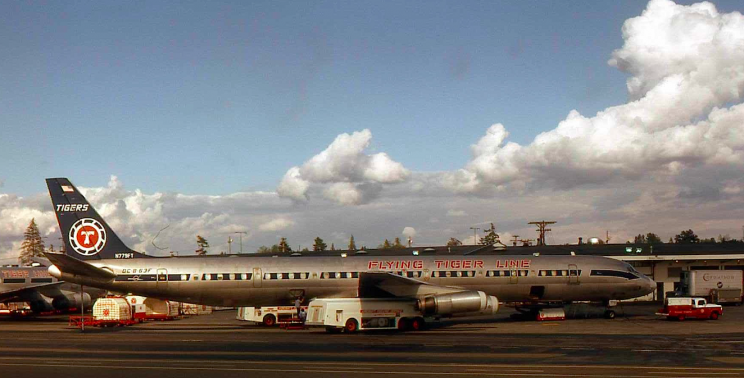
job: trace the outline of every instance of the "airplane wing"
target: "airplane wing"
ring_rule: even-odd
[[[0,302],[10,302],[15,300],[19,301],[23,301],[25,296],[33,292],[46,289],[57,287],[65,283],[63,282],[56,282],[54,283],[47,283],[11,290],[0,292]]]
[[[411,298],[433,295],[449,294],[468,291],[468,289],[452,286],[442,286],[411,278],[404,277],[387,272],[360,272],[359,297],[373,297],[379,294],[379,290],[397,297],[413,297]]]
[[[113,272],[103,269],[97,267],[81,260],[76,259],[65,254],[60,253],[44,252],[44,254],[61,272],[76,275],[107,281],[113,280],[116,276]]]

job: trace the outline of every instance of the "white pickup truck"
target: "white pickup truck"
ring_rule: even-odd
[[[722,314],[723,310],[721,305],[707,303],[706,299],[698,297],[669,297],[665,302],[665,306],[656,315],[665,316],[670,320],[683,320],[687,318],[706,319],[717,320]]]

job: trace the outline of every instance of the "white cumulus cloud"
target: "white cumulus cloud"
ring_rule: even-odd
[[[691,167],[737,166],[740,170],[744,164],[744,107],[741,103],[744,86],[744,17],[738,12],[720,14],[712,3],[702,3],[689,6],[679,5],[667,0],[652,0],[642,15],[627,20],[623,27],[624,46],[613,52],[609,64],[629,74],[627,85],[631,102],[599,111],[594,117],[587,117],[574,110],[554,129],[540,134],[527,146],[507,141],[508,133],[504,125],[494,124],[472,148],[473,158],[463,169],[442,175],[441,181],[444,187],[458,193],[486,193],[511,188],[570,188],[585,184],[597,184],[620,178],[636,180],[649,173],[675,175]]]
[[[278,231],[286,229],[294,225],[295,223],[292,219],[278,218],[262,224],[258,227],[262,231]]]
[[[344,205],[355,205],[367,202],[376,196],[382,189],[382,185],[401,183],[409,179],[410,173],[402,164],[391,159],[386,153],[366,154],[365,150],[369,147],[372,137],[370,130],[366,129],[350,134],[345,133],[338,136],[325,150],[309,159],[302,166],[289,168],[277,189],[280,196],[303,202],[309,198],[308,192],[313,185],[322,190],[323,196]]]

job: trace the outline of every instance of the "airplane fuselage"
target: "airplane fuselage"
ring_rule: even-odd
[[[117,292],[164,298],[192,303],[222,306],[257,306],[290,303],[300,293],[306,298],[321,297],[353,297],[369,295],[360,292],[360,274],[370,272],[387,272],[429,284],[482,291],[504,302],[525,301],[602,301],[633,298],[647,294],[655,288],[655,283],[623,262],[603,257],[587,256],[478,255],[468,256],[379,256],[351,255],[347,257],[335,256],[268,257],[239,255],[240,256],[113,259],[89,260],[90,264],[113,272],[116,276],[113,280],[104,282],[81,276],[63,275],[54,266],[50,270],[51,274],[67,281],[96,286]]]

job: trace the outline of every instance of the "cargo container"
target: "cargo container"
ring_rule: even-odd
[[[131,305],[141,304],[145,306],[145,319],[152,320],[171,320],[177,318],[180,314],[180,306],[179,302],[170,301],[147,297],[139,296],[127,296],[126,298]]]
[[[177,302],[164,300],[153,298],[147,298],[143,301],[146,308],[146,319],[169,320],[176,319],[179,315],[179,303]]]
[[[180,314],[185,315],[201,315],[208,314],[212,313],[212,307],[205,305],[200,305],[189,303],[181,303],[180,308]]]
[[[95,323],[94,325],[123,325],[130,324],[133,320],[131,308],[126,298],[120,297],[108,297],[104,298],[100,298],[93,304],[93,319]]]
[[[681,294],[685,296],[698,297],[704,297],[709,301],[715,303],[731,303],[738,304],[742,303],[743,272],[740,270],[691,270],[682,272],[680,282]]]

